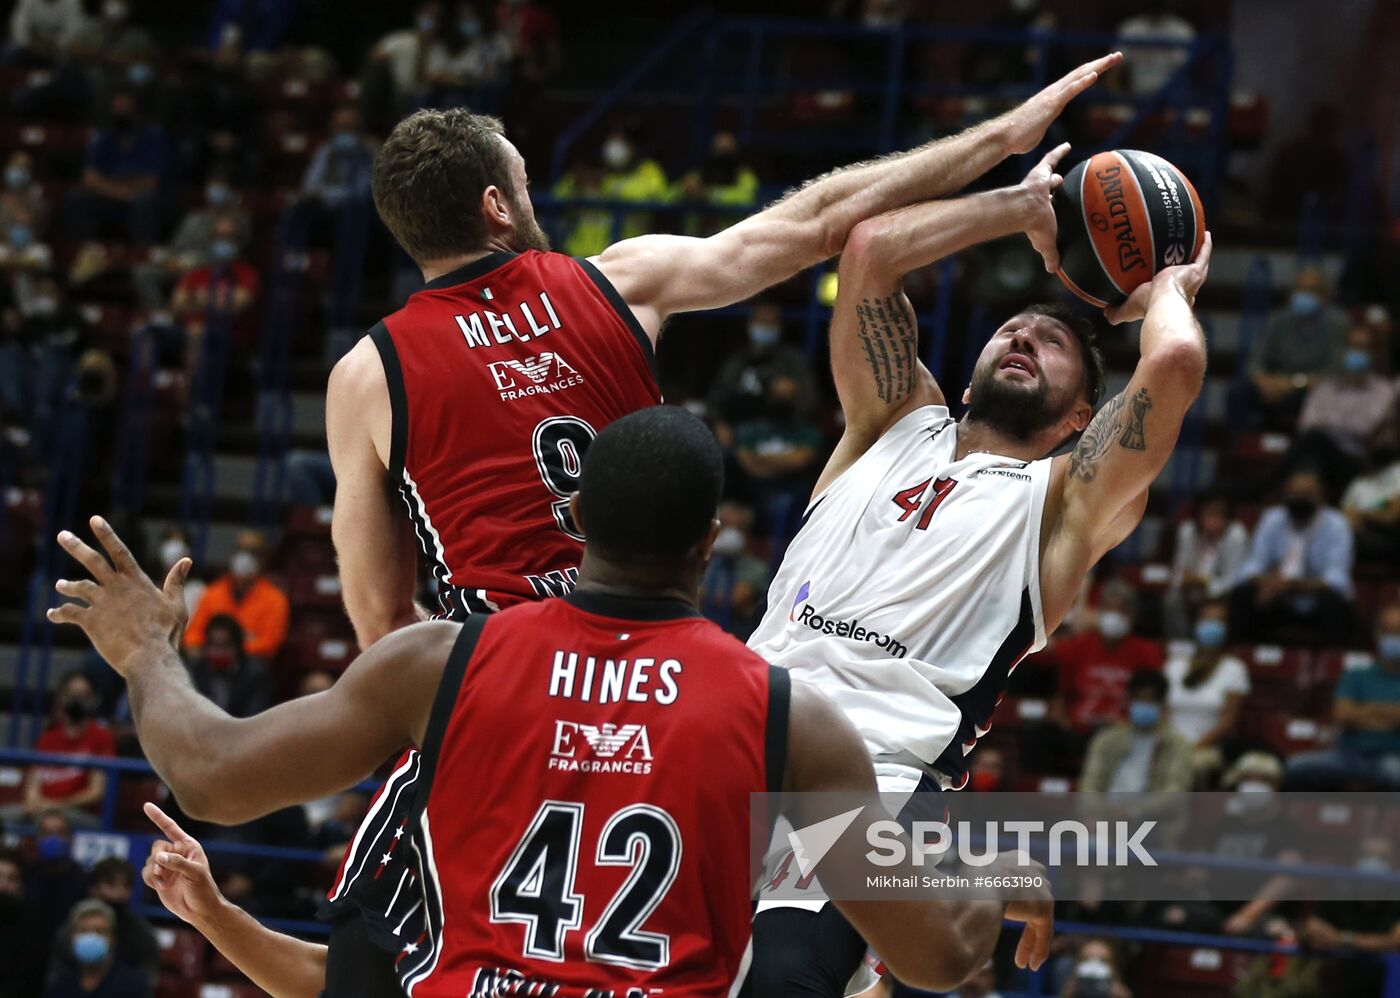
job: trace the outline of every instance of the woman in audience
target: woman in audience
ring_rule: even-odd
[[[1192,516],[1179,524],[1175,544],[1175,552],[1169,588],[1164,598],[1164,625],[1169,638],[1189,638],[1196,611],[1203,601],[1223,598],[1234,584],[1248,553],[1249,539],[1247,528],[1233,518],[1228,500],[1219,495],[1206,494],[1196,503]]]
[[[1169,653],[1163,669],[1169,684],[1168,715],[1172,724],[1194,747],[1193,764],[1198,785],[1211,772],[1219,768],[1223,761],[1221,744],[1235,730],[1243,700],[1251,690],[1247,668],[1241,660],[1224,652],[1228,636],[1228,603],[1222,599],[1209,599],[1197,610],[1192,643]]]

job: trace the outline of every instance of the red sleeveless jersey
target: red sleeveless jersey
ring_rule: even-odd
[[[615,418],[660,402],[650,340],[612,285],[592,264],[560,254],[531,251],[518,254],[496,252],[429,283],[369,333],[383,361],[393,412],[390,475],[404,498],[424,552],[431,558],[441,588],[443,613],[453,618],[564,593],[573,586],[583,541],[568,514],[568,496],[576,489],[583,455],[594,436]]]
[[[787,734],[788,678],[680,601],[619,599],[585,591],[468,620],[445,669],[422,752],[422,769],[410,828],[421,867],[427,929],[404,943],[397,959],[400,980],[410,998],[537,994],[568,998],[725,996],[746,968],[751,922],[749,794],[779,789]]]

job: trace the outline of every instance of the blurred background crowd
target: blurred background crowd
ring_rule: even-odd
[[[175,8],[149,0],[10,0],[0,67],[0,609],[0,815],[0,996],[256,994],[194,936],[162,920],[131,881],[146,829],[138,805],[164,792],[141,760],[120,686],[76,639],[42,620],[61,562],[52,533],[95,510],[107,513],[154,574],[193,554],[187,658],[195,685],[235,715],[329,687],[354,654],[328,535],[334,480],[325,451],[322,404],[328,366],[421,281],[377,221],[368,195],[376,144],[400,116],[418,107],[460,104],[499,115],[527,159],[536,209],[556,248],[583,257],[639,232],[712,233],[822,169],[959,130],[1007,107],[1082,58],[1121,43],[1127,63],[1056,126],[1080,156],[1114,145],[1150,148],[1182,166],[1201,190],[1218,251],[1199,309],[1212,347],[1209,379],[1139,531],[1101,566],[1047,649],[1023,663],[973,764],[971,790],[1217,790],[1239,795],[1240,826],[1220,854],[1280,862],[1278,789],[1400,789],[1400,403],[1394,319],[1400,300],[1400,59],[1400,11],[1382,2],[1309,4],[997,0],[962,10],[931,0],[681,5],[448,2],[350,6],[323,0],[214,0]],[[737,308],[674,320],[658,353],[664,395],[706,417],[727,452],[727,500],[703,596],[705,613],[742,639],[763,613],[768,585],[840,425],[822,342],[836,277],[822,267]],[[1326,978],[1345,994],[1380,994],[1386,968],[1371,955],[1400,952],[1400,904],[1287,906],[1265,893],[1241,903],[1067,904],[1064,918],[1113,933],[1066,932],[1054,970],[1034,993],[1308,995]],[[306,921],[370,798],[358,790],[234,829],[203,827],[225,893],[262,917]],[[1010,239],[910,276],[927,363],[955,398],[989,332],[1020,305],[1063,293],[1024,242]],[[1365,870],[1395,871],[1394,831],[1339,816]],[[1029,988],[1002,956],[958,993],[973,998]],[[1115,392],[1136,358],[1133,330],[1104,330]],[[119,759],[107,768],[25,762],[26,750]],[[985,183],[1015,180],[1024,165],[1010,161]]]

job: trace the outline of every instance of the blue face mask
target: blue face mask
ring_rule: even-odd
[[[1204,618],[1196,622],[1195,629],[1195,639],[1198,646],[1212,649],[1221,647],[1225,642],[1227,631],[1226,621],[1214,618]]]
[[[358,142],[358,137],[356,133],[352,131],[340,131],[335,133],[332,139],[332,143],[336,149],[347,151],[355,148]]]
[[[419,31],[425,33],[431,32],[436,27],[436,18],[431,14],[422,14],[417,17],[416,21],[416,25]]]
[[[1314,313],[1321,305],[1321,298],[1314,292],[1300,290],[1293,292],[1290,298],[1290,307],[1294,313],[1304,315]]]
[[[1347,348],[1342,357],[1342,368],[1346,373],[1355,374],[1364,374],[1370,370],[1371,358],[1369,351],[1359,348]]]
[[[23,224],[16,224],[11,226],[9,233],[9,239],[12,246],[18,250],[22,250],[28,247],[32,241],[32,233],[29,227]]]
[[[128,81],[135,85],[143,85],[153,79],[155,74],[153,69],[149,64],[138,62],[128,67]]]
[[[764,323],[754,323],[749,326],[748,331],[750,343],[757,348],[766,349],[774,346],[781,340],[781,328],[776,325]]]
[[[219,263],[226,263],[231,261],[237,256],[237,246],[233,241],[225,239],[217,239],[210,245],[210,255],[212,260]]]
[[[110,951],[110,946],[106,937],[98,933],[85,932],[74,935],[72,943],[73,955],[79,964],[92,966],[103,963],[107,958]]]
[[[36,845],[39,858],[45,861],[56,861],[66,859],[70,856],[70,843],[68,839],[62,836],[54,835],[46,835],[38,838]]]
[[[473,39],[479,37],[481,30],[481,26],[479,21],[472,19],[459,21],[459,31],[464,38]]]
[[[1154,728],[1158,725],[1161,715],[1161,707],[1157,704],[1139,701],[1135,701],[1129,704],[1129,719],[1134,728],[1141,730],[1149,730]]]
[[[1379,657],[1386,662],[1400,663],[1400,632],[1395,633],[1383,633],[1378,636],[1377,647]]]
[[[222,183],[210,183],[206,188],[206,196],[209,203],[215,206],[221,206],[228,203],[232,197],[232,193],[229,187]]]
[[[8,186],[12,188],[22,188],[28,185],[30,181],[30,172],[24,167],[19,165],[15,165],[6,168],[5,173],[5,181]]]

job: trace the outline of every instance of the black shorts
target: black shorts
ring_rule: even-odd
[[[405,998],[395,971],[395,955],[371,942],[364,920],[355,909],[348,909],[332,923],[327,959],[324,998]]]

